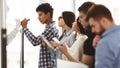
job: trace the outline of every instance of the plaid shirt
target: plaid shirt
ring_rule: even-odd
[[[37,37],[36,37],[26,28],[25,27],[24,32],[30,42],[35,46],[41,44],[40,48],[41,46],[40,50],[39,59],[39,63],[38,68],[53,68],[54,64],[55,58],[53,55],[52,53],[51,55],[51,50],[45,45],[47,44],[42,44],[42,42],[41,35],[40,35]],[[57,37],[58,39],[58,31],[56,27],[55,26],[55,22],[51,23],[47,25],[46,26],[46,27],[43,33],[41,34],[49,41],[51,41],[53,37]]]

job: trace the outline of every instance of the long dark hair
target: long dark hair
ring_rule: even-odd
[[[69,11],[65,11],[61,13],[63,14],[62,15],[66,25],[71,28],[72,28],[72,25],[75,20],[75,14],[73,12]]]
[[[78,26],[81,33],[84,34],[85,34],[85,30],[82,25],[79,21],[79,16],[77,19],[77,26]]]

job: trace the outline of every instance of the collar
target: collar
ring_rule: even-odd
[[[71,28],[68,32],[65,32],[66,37],[67,36],[70,36],[73,31]]]
[[[46,28],[53,26],[54,26],[55,22],[56,21],[53,21],[48,24],[46,24]]]
[[[114,26],[105,31],[102,35],[102,37],[104,37],[109,34],[113,33],[119,30],[120,32],[120,26],[116,26],[118,25]]]

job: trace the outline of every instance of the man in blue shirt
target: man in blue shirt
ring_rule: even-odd
[[[95,61],[95,68],[120,68],[120,40],[119,42],[120,38],[120,26],[115,25],[115,23],[112,17],[111,13],[108,8],[103,5],[98,4],[96,5],[95,5],[90,8],[88,13],[86,19],[89,23],[92,28],[92,32],[96,33],[96,34],[101,36],[101,40],[98,43],[96,48]]]

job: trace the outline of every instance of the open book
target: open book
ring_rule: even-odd
[[[57,38],[53,38],[54,41],[59,45],[63,44],[70,38],[68,37],[65,38],[60,40],[60,42]]]
[[[70,38],[68,37],[65,38],[59,41],[57,38],[53,38],[54,41],[59,45],[64,44],[64,42],[65,42]],[[41,37],[48,46],[49,48],[54,49],[54,48],[46,38],[42,35],[41,36]]]
[[[88,68],[88,66],[82,63],[79,63],[67,61],[63,60],[57,59],[57,68]]]
[[[48,46],[49,48],[54,49],[54,48],[46,38],[42,35],[41,36],[41,37]]]

